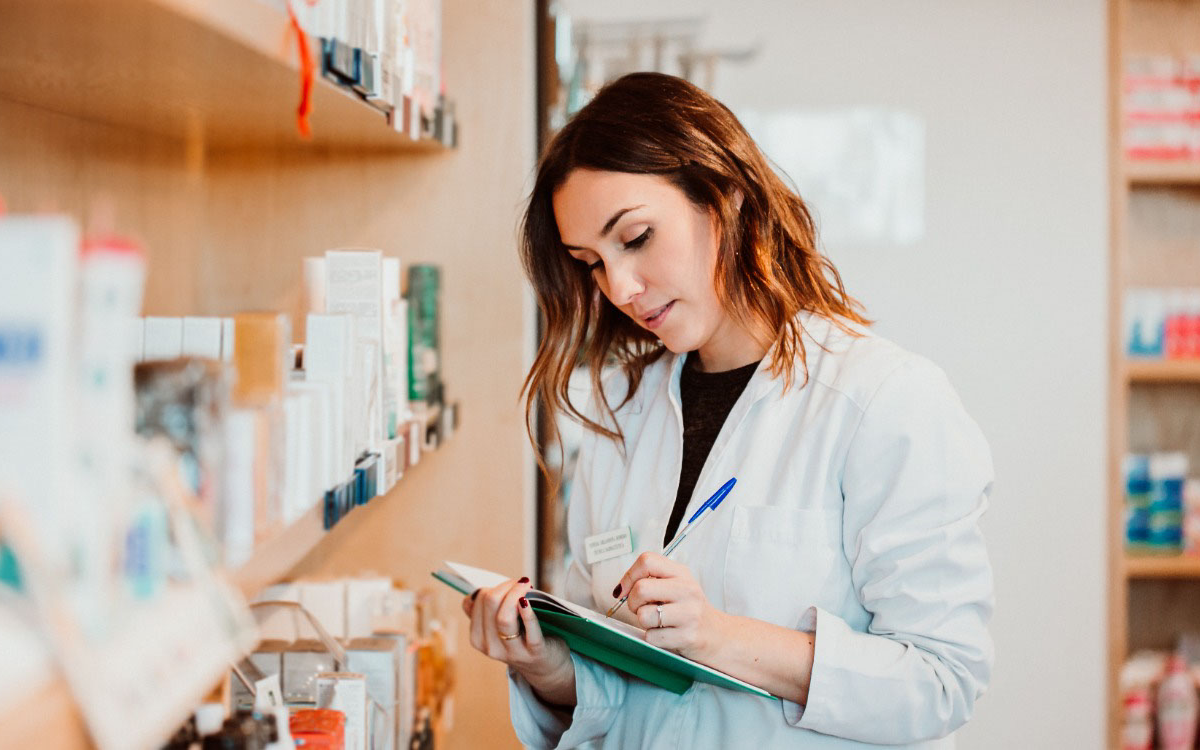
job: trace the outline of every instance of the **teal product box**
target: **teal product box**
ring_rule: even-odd
[[[1148,544],[1158,549],[1175,551],[1182,550],[1183,486],[1188,472],[1188,459],[1185,453],[1156,453],[1151,456],[1149,469],[1150,477],[1150,501],[1147,509],[1148,517]]]
[[[409,332],[409,401],[433,403],[440,392],[440,267],[432,265],[411,265],[408,269],[408,287],[407,291]]]
[[[1150,532],[1150,511],[1152,483],[1150,477],[1150,456],[1145,454],[1130,454],[1125,457],[1124,466],[1126,526],[1126,540],[1129,545],[1143,545],[1149,542]]]

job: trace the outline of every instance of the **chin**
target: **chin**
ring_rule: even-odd
[[[659,337],[660,342],[664,345],[666,349],[674,354],[684,354],[696,350],[700,345],[690,337],[676,336],[667,335]]]

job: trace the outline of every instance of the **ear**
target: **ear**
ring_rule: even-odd
[[[740,211],[744,200],[744,195],[740,189],[735,189],[734,194],[734,199],[735,209]]]

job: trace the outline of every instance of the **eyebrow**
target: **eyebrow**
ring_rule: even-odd
[[[627,213],[634,210],[645,207],[645,204],[624,208],[616,212],[606,223],[603,227],[599,235],[602,238],[608,235],[612,230],[620,219]],[[568,250],[582,250],[586,248],[567,245],[564,242],[564,247]]]

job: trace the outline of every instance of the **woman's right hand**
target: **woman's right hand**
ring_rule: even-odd
[[[561,706],[573,706],[575,702],[574,666],[567,646],[560,638],[545,638],[533,611],[524,596],[532,588],[528,577],[504,582],[496,587],[477,590],[474,594],[463,599],[463,609],[470,619],[470,641],[473,647],[490,657],[505,663],[521,674],[546,702]]]

